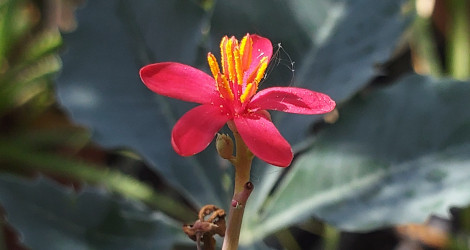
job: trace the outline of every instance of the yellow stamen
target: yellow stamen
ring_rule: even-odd
[[[217,79],[220,72],[219,66],[215,57],[212,53],[209,52],[207,58],[210,69],[215,79]]]
[[[267,67],[267,57],[263,57],[258,64],[256,68],[251,74],[248,78],[246,82],[248,83],[252,83],[258,84],[264,75],[264,72]]]
[[[221,41],[220,45],[221,57],[221,64],[223,72],[223,74],[227,74],[228,70],[227,63],[226,64],[227,60],[226,46],[228,39],[228,37],[226,36],[224,36]]]
[[[260,60],[260,64],[255,78],[254,81],[256,85],[256,89],[258,86],[258,84],[264,76],[264,73],[266,69],[268,64],[267,61],[268,57],[264,57]]]
[[[226,46],[226,60],[228,68],[228,72],[224,72],[225,76],[226,75],[228,74],[228,79],[233,82],[235,81],[235,77],[236,75],[234,62],[233,53],[233,41],[236,38],[232,37],[227,41]]]
[[[234,100],[234,96],[229,84],[229,82],[225,76],[219,73],[217,79],[216,78],[217,83],[217,87],[219,92],[220,93],[222,98],[230,100]]]
[[[248,83],[243,93],[240,97],[241,104],[242,103],[244,103],[247,99],[248,98],[252,96],[253,95],[252,91],[253,91],[254,84],[252,83]]]
[[[238,84],[241,85],[243,84],[243,74],[242,63],[240,55],[239,49],[237,46],[234,50],[235,69],[236,73],[237,79]]]
[[[245,35],[241,41],[240,48],[240,55],[242,63],[242,67],[243,71],[244,71],[248,70],[251,63],[252,51],[253,43],[251,38],[248,33],[247,35]]]
[[[268,57],[263,57],[258,61],[256,58],[257,63],[249,76],[245,76],[246,70],[249,70],[253,61],[252,57],[253,45],[253,41],[249,34],[246,34],[240,42],[234,37],[224,36],[220,44],[221,58],[221,66],[219,69],[219,65],[215,57],[212,53],[208,53],[207,58],[210,69],[215,79],[217,89],[220,94],[221,98],[232,101],[236,98],[242,103],[247,102],[257,91],[259,83],[263,78],[268,64]],[[244,80],[245,77],[248,79]]]

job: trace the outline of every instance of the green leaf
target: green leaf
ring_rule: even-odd
[[[108,1],[101,0],[88,2],[86,7],[77,13],[79,24],[77,31],[64,37],[68,50],[63,56],[63,71],[58,80],[58,94],[61,102],[67,109],[75,120],[91,128],[93,132],[93,139],[103,146],[111,148],[128,147],[137,152],[173,185],[186,195],[198,206],[206,204],[215,204],[221,206],[229,203],[231,195],[222,187],[221,181],[224,171],[216,163],[217,159],[215,153],[186,158],[177,155],[171,147],[171,129],[177,118],[191,107],[187,104],[156,95],[146,88],[139,78],[138,72],[141,66],[148,63],[167,60],[193,64],[197,57],[199,44],[203,36],[201,30],[205,22],[205,12],[197,5],[189,1],[144,1]]]
[[[309,150],[297,159],[273,196],[256,219],[246,221],[245,238],[248,242],[262,237],[278,229],[301,221],[311,216],[316,216],[342,229],[353,230],[366,230],[398,223],[423,222],[430,214],[434,213],[445,216],[450,205],[466,205],[470,203],[470,184],[467,180],[470,176],[470,112],[467,108],[470,104],[468,96],[470,89],[470,83],[451,80],[439,80],[411,74],[392,87],[374,92],[367,96],[357,96],[340,111],[340,118],[338,122],[320,133]]]
[[[302,60],[305,52],[311,45],[310,33],[303,28],[301,23],[295,17],[296,13],[290,10],[290,1],[284,1],[262,0],[255,1],[245,0],[237,1],[217,1],[211,21],[211,33],[213,51],[218,51],[218,47],[221,37],[228,35],[234,35],[239,38],[247,33],[258,34],[269,38],[273,44],[275,54],[271,65],[275,67],[274,71],[269,71],[269,76],[262,87],[266,87],[266,84],[287,85],[291,79],[292,73],[289,69],[284,76],[278,73],[284,69],[284,64],[288,64],[290,68],[290,62],[281,62],[283,65],[279,67],[275,66],[275,57],[278,56],[282,59],[287,60],[284,55],[276,54],[278,48],[276,44],[281,43],[288,53],[295,61]]]
[[[137,71],[143,64],[160,61],[175,61],[207,67],[204,59],[207,51],[217,52],[220,39],[223,35],[234,35],[240,37],[248,32],[260,34],[271,39],[278,53],[271,64],[275,67],[262,87],[274,85],[295,85],[326,92],[338,102],[343,102],[362,89],[378,72],[375,65],[388,60],[400,36],[408,24],[408,19],[401,11],[403,1],[341,0],[313,0],[283,1],[263,0],[217,1],[213,9],[205,12],[192,2],[179,0],[175,1],[99,1],[88,2],[87,8],[78,12],[79,28],[76,32],[64,37],[70,52],[63,55],[64,69],[58,84],[58,91],[61,102],[77,122],[89,126],[93,131],[94,140],[106,147],[130,147],[141,155],[172,184],[188,195],[198,205],[213,203],[226,207],[231,197],[228,191],[231,183],[221,184],[228,173],[220,163],[212,146],[201,154],[191,158],[182,158],[174,153],[170,145],[170,133],[173,123],[191,106],[157,96],[146,89],[138,78]],[[257,161],[252,172],[256,188],[246,212],[246,220],[259,222],[258,213],[281,173],[279,169],[268,167]],[[319,117],[287,115],[278,117],[280,131],[294,144],[304,139],[306,129]],[[296,68],[293,83],[292,60]],[[264,230],[255,235],[267,235]],[[278,50],[277,43],[282,43],[282,49]]]
[[[296,67],[294,85],[327,93],[339,104],[346,101],[368,84],[371,79],[380,74],[376,64],[383,63],[390,59],[399,39],[409,23],[410,16],[404,15],[402,9],[406,1],[372,1],[368,0],[352,1],[337,1],[329,0],[303,1],[282,2],[286,5],[283,11],[292,13],[292,17],[303,28],[310,40],[309,46],[302,47],[283,43],[285,48],[289,53],[294,49],[300,53],[299,57],[292,56]],[[259,211],[283,172],[270,166],[260,166],[256,164],[253,170],[255,178],[261,180],[255,183],[255,189],[244,217],[257,219]],[[308,116],[279,113],[272,113],[276,125],[289,142],[297,146],[306,143],[307,130],[314,122],[319,120],[322,116]],[[291,30],[294,26],[288,23],[287,27],[277,29],[282,39],[287,39],[281,35],[286,30]]]
[[[375,77],[381,73],[378,65],[385,63],[390,59],[402,34],[408,26],[410,19],[410,15],[404,15],[403,10],[404,4],[409,4],[408,1],[376,1],[370,0],[348,1],[340,1],[324,0],[322,5],[327,7],[323,11],[327,13],[324,22],[311,18],[312,26],[319,27],[312,35],[312,46],[303,53],[304,58],[296,72],[295,85],[328,94],[338,103],[344,102],[361,90]],[[321,116],[288,115],[281,114],[277,123],[284,136],[292,143],[297,143],[302,141],[312,123],[319,120]],[[298,16],[305,16],[308,0],[303,1],[289,1]]]
[[[114,197],[105,191],[89,188],[83,188],[78,194],[71,190],[66,190],[48,180],[43,178],[33,181],[18,178],[13,176],[3,175],[0,179],[0,201],[6,212],[8,222],[22,234],[23,243],[32,249],[42,250],[67,249],[73,250],[77,249],[171,249],[177,242],[188,242],[181,230],[181,226],[159,213],[150,211],[138,203],[124,200]]]

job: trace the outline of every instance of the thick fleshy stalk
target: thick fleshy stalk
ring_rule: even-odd
[[[236,151],[236,155],[235,159],[231,161],[235,168],[235,175],[234,194],[241,192],[244,188],[244,186],[250,179],[250,174],[252,161],[254,156],[245,143],[238,132],[235,126],[232,122],[228,122],[228,126],[232,131],[235,139]]]
[[[254,187],[251,182],[247,182],[244,186],[242,191],[235,194],[230,208],[228,224],[222,248],[224,250],[236,250],[238,247],[239,237],[246,203]]]
[[[242,223],[245,206],[253,188],[253,184],[249,181],[252,161],[254,157],[242,139],[236,128],[232,122],[228,122],[229,127],[232,131],[235,138],[236,150],[236,156],[230,160],[235,168],[235,176],[234,195],[231,203],[227,228],[222,249],[225,250],[233,250],[238,248],[239,236]]]

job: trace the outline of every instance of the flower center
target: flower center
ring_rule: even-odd
[[[208,63],[215,80],[216,86],[222,98],[234,104],[235,110],[243,109],[245,105],[257,91],[259,83],[263,77],[268,64],[268,57],[265,56],[260,59],[256,58],[252,58],[253,40],[248,33],[240,42],[233,36],[229,38],[225,35],[220,44],[222,73],[215,57],[212,53],[208,52]],[[254,60],[259,60],[258,62],[252,63]]]

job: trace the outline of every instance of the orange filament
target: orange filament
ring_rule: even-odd
[[[229,82],[225,76],[219,73],[217,79],[216,78],[217,84],[217,88],[222,98],[230,100],[234,100],[234,96],[229,84]]]
[[[228,37],[226,36],[224,36],[221,41],[220,46],[221,56],[221,60],[223,73],[224,75],[227,74],[228,70],[227,61],[226,46],[228,39]]]
[[[240,54],[239,49],[238,47],[234,49],[234,54],[235,68],[238,85],[242,85],[243,81],[243,73],[241,57]]]
[[[251,63],[252,55],[252,49],[253,43],[251,37],[247,34],[248,35],[244,36],[241,42],[240,49],[240,54],[242,65],[243,66],[242,69],[244,71],[248,70]]]
[[[212,53],[209,52],[207,58],[210,69],[214,77],[217,78],[220,72],[219,66],[215,57]]]
[[[267,67],[267,61],[268,57],[263,57],[260,61],[256,72],[257,72],[256,76],[254,80],[254,81],[257,87],[258,85],[258,84],[264,76],[264,73]]]
[[[248,99],[255,94],[258,88],[259,83],[263,77],[265,71],[267,67],[267,57],[263,57],[260,61],[256,69],[252,74],[248,80],[253,80],[249,82],[248,83],[243,93],[240,97],[240,101],[243,103]]]
[[[257,85],[261,80],[264,75],[265,70],[267,67],[267,57],[263,57],[260,61],[256,68],[248,78],[247,81],[247,83],[254,83]]]
[[[243,93],[240,97],[241,104],[242,103],[243,103],[256,92],[256,89],[254,89],[254,85],[253,83],[248,83]],[[253,91],[254,90],[254,93]]]
[[[233,82],[237,81],[236,80],[235,78],[236,72],[235,74],[234,55],[233,51],[234,45],[234,39],[235,41],[237,40],[233,37],[231,37],[228,41],[226,45],[226,51],[227,59],[226,57],[228,69],[228,79]]]

